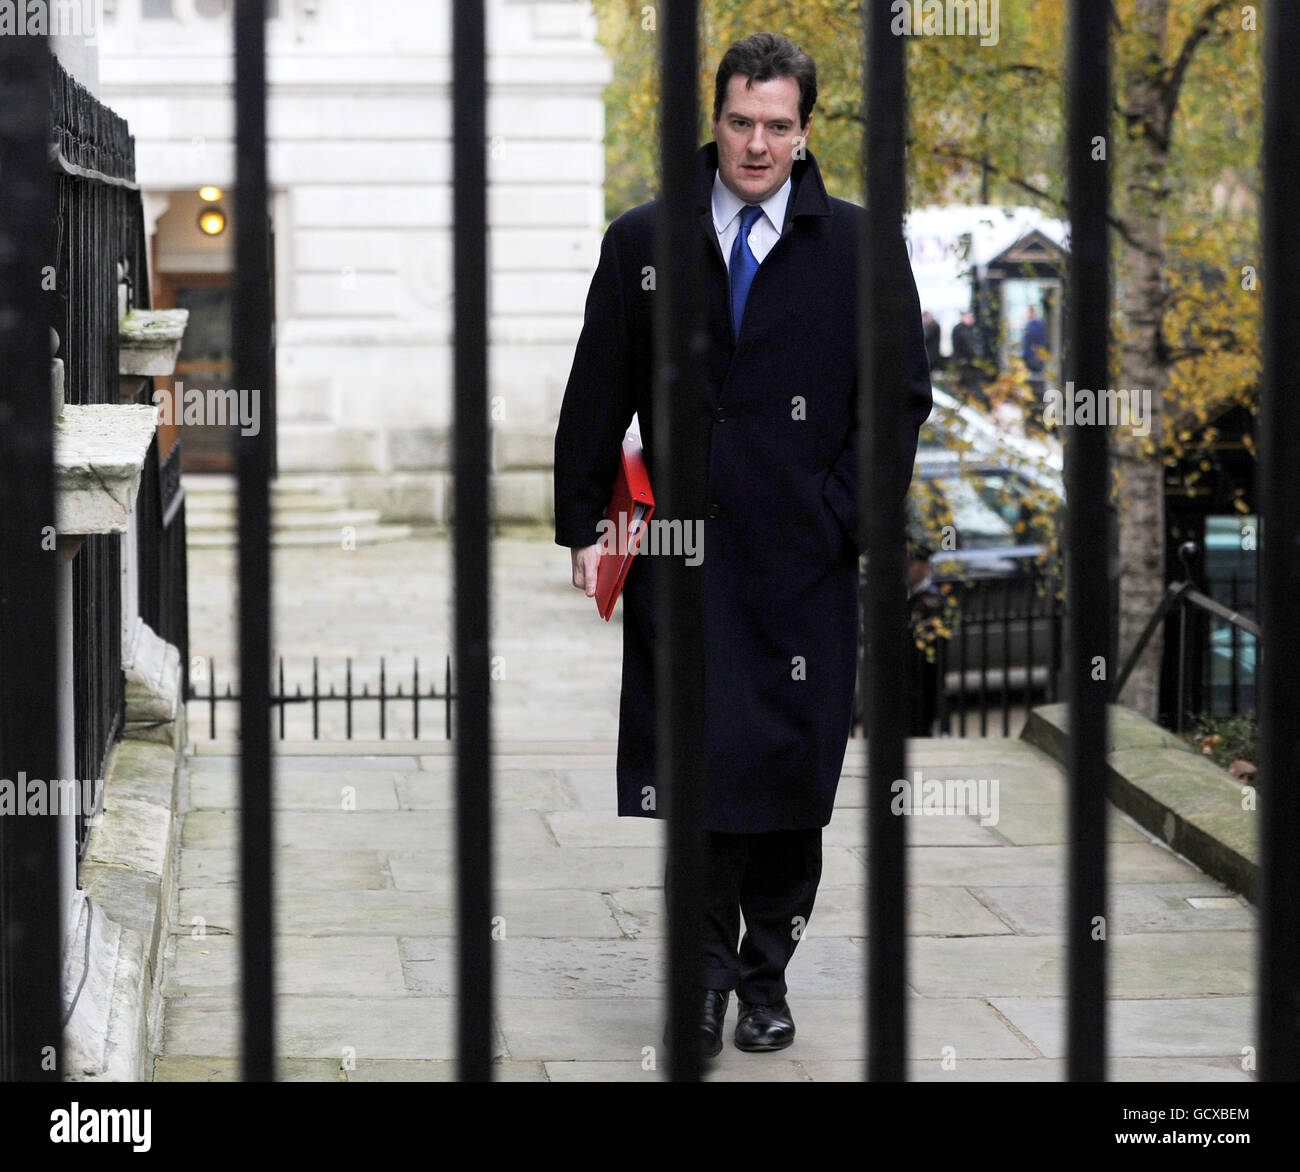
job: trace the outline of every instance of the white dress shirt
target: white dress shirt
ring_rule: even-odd
[[[757,261],[761,264],[770,250],[781,237],[792,182],[788,176],[785,183],[774,193],[761,203],[764,214],[755,219],[749,235],[749,246]],[[712,214],[723,258],[729,270],[731,251],[739,229],[740,213],[747,203],[728,188],[722,180],[719,171],[715,176],[712,192]]]

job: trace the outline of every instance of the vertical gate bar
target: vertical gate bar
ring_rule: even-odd
[[[56,554],[43,547],[42,534],[54,517],[53,428],[49,391],[51,305],[41,295],[41,270],[55,255],[51,210],[54,194],[47,162],[51,84],[50,54],[45,36],[0,36],[0,502],[0,700],[0,776],[59,777],[59,722],[57,668],[60,657],[59,625],[65,621]],[[0,817],[0,1078],[6,1081],[60,1081],[63,1070],[60,980],[64,911],[60,869],[62,817]]]
[[[1035,613],[1035,600],[1037,593],[1038,571],[1036,565],[1026,577],[1026,654],[1025,711],[1027,720],[1034,705],[1035,642],[1034,635]]]
[[[1300,483],[1293,466],[1295,436],[1300,433],[1300,409],[1293,383],[1300,357],[1300,316],[1295,283],[1300,275],[1300,229],[1294,215],[1300,203],[1300,166],[1294,149],[1300,129],[1300,6],[1281,3],[1269,5],[1264,74],[1263,175],[1264,368],[1261,388],[1259,470],[1262,546],[1259,552],[1259,622],[1257,696],[1262,748],[1260,771],[1268,786],[1261,831],[1262,883],[1257,1035],[1260,1079],[1293,1081],[1300,1078],[1300,913],[1300,853],[1295,848],[1295,828],[1300,822],[1300,788],[1297,784],[1297,754],[1300,749],[1300,616],[1295,608],[1294,591],[1300,570]]]
[[[692,0],[661,7],[660,56],[661,105],[660,154],[662,197],[656,224],[655,261],[658,278],[654,309],[654,443],[652,476],[662,516],[677,517],[704,491],[704,454],[696,411],[683,408],[698,401],[693,354],[705,351],[700,335],[700,276],[693,262],[699,251],[693,206],[698,148],[698,4]],[[666,890],[668,909],[668,1071],[673,1082],[700,1080],[698,945],[702,923],[700,888],[703,837],[700,827],[705,755],[697,751],[704,740],[701,641],[702,593],[699,574],[677,557],[664,557],[655,566],[656,629],[665,633],[655,648],[657,794],[668,822]]]
[[[381,740],[386,739],[386,671],[385,658],[381,656],[380,667],[380,679],[379,698],[380,712],[379,727]]]
[[[240,839],[242,1023],[242,1081],[273,1081],[275,1024],[274,984],[272,826],[270,708],[271,683],[270,434],[261,428],[247,437],[232,429],[232,441],[237,449],[239,534],[238,547],[240,778]],[[267,389],[271,373],[269,263],[267,207],[265,53],[265,0],[237,0],[235,11],[236,259],[232,329],[235,387]]]
[[[1066,428],[1067,552],[1067,595],[1071,616],[1066,654],[1070,736],[1067,757],[1069,794],[1068,995],[1068,1078],[1073,1081],[1103,1081],[1106,1074],[1106,954],[1104,937],[1096,932],[1096,918],[1106,916],[1106,683],[1091,672],[1093,656],[1105,656],[1110,642],[1106,504],[1108,429],[1099,425],[1071,425]],[[1082,388],[1108,386],[1110,282],[1108,223],[1110,118],[1110,5],[1090,0],[1069,0],[1066,154],[1072,242],[1068,260],[1066,377]],[[1109,147],[1100,160],[1094,147],[1098,138]]]
[[[1011,581],[1000,582],[1002,633],[1002,737],[1009,737],[1011,692],[1010,677],[1011,666],[1010,659],[1011,631],[1011,599],[1016,582]]]
[[[960,676],[958,690],[959,718],[959,736],[965,738],[967,731],[967,700],[966,681],[969,619],[971,592],[969,583],[961,583],[957,588],[960,600],[958,635],[960,648],[959,663]]]
[[[450,656],[446,656],[445,663],[444,706],[445,738],[450,740],[452,735],[451,700],[451,663]]]
[[[318,657],[313,655],[312,666],[311,699],[312,725],[312,740],[319,740],[319,702]],[[383,676],[381,659],[381,697]],[[381,709],[381,729],[382,727],[382,707]]]
[[[987,585],[978,591],[980,602],[980,673],[979,696],[980,718],[980,737],[988,737],[988,637],[991,619],[990,590]]]
[[[285,731],[285,715],[287,707],[284,680],[283,655],[278,660],[278,677],[277,681],[278,687],[278,725],[279,739],[283,742]]]
[[[353,704],[351,659],[349,656],[346,660],[345,673],[345,705],[346,739],[351,740],[353,727]]]
[[[905,527],[903,501],[891,501],[892,443],[902,431],[905,307],[891,287],[897,283],[886,258],[897,255],[896,239],[902,232],[905,198],[904,164],[906,103],[904,41],[891,32],[892,5],[885,0],[863,0],[864,56],[862,166],[866,210],[859,260],[858,336],[859,372],[859,518],[865,518],[869,571],[866,598],[866,625],[871,668],[861,682],[868,701],[866,834],[869,846],[867,889],[867,1077],[873,1081],[904,1081],[906,1073],[905,819],[891,813],[893,781],[905,776],[903,656],[893,653],[908,625],[905,585]]]
[[[1230,643],[1230,687],[1229,714],[1235,716],[1240,713],[1239,679],[1238,664],[1240,652],[1240,631],[1236,623],[1229,623],[1228,628]],[[1234,614],[1239,612],[1239,580],[1235,574],[1230,581],[1230,605]]]
[[[483,0],[459,0],[453,7],[453,89],[454,399],[454,580],[455,652],[461,687],[456,733],[457,877],[458,915],[458,1075],[462,1082],[491,1080],[493,975],[490,932],[492,875],[489,660],[490,549],[488,539],[488,446],[486,144],[486,45]]]
[[[413,703],[413,739],[419,741],[419,707],[420,701],[418,657],[414,657],[413,666],[413,689],[412,693]]]

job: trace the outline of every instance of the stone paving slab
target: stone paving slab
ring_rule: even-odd
[[[959,1059],[949,1070],[941,1060],[912,1061],[908,1065],[908,1080],[920,1082],[1041,1082],[1066,1080],[1066,1063],[1062,1060],[1041,1058],[1024,1060]],[[1116,1082],[1165,1082],[1170,1083],[1252,1081],[1234,1059],[1121,1059],[1108,1062],[1107,1079]],[[813,1060],[802,1064],[815,1081],[863,1081],[866,1075],[866,1063],[860,1060]]]
[[[1107,1004],[1107,1047],[1110,1057],[1212,1057],[1240,1053],[1253,1044],[1255,1003],[1254,996],[1139,999],[1111,998]],[[1062,998],[993,998],[991,1004],[1047,1057],[1066,1057],[1066,1001]]]
[[[959,936],[1011,934],[1016,930],[1005,923],[974,895],[963,888],[915,887],[908,892],[908,935]],[[865,892],[861,886],[833,886],[824,884],[819,887],[813,911],[801,939],[801,946],[812,938],[824,936],[865,937]],[[612,892],[611,897],[628,919],[628,930],[638,935],[661,936],[666,932],[666,915],[662,890],[643,888]]]
[[[356,811],[336,810],[300,810],[292,816],[274,819],[274,845],[278,848],[309,847],[326,854],[338,851],[373,849],[413,850],[449,848],[454,841],[454,822],[438,811]],[[197,810],[186,816],[182,837],[182,848],[212,849],[233,839],[238,823],[238,812],[222,810]],[[502,837],[522,848],[545,849],[555,843],[539,811],[506,809],[496,812],[496,822]]]
[[[549,1003],[545,999],[507,998],[501,1002],[500,1024],[512,1059],[519,1061],[561,1051],[580,1061],[642,1062],[645,1047],[662,1056],[663,1005],[658,1000],[605,998]],[[938,1055],[946,1045],[994,1057],[1035,1057],[1034,1048],[1016,1035],[990,1006],[977,1001],[933,999],[909,1002],[909,1053]],[[731,1040],[737,1015],[736,998],[732,996],[724,1026],[725,1047],[719,1061],[779,1059],[798,1061],[815,1058],[855,1059],[863,1052],[862,1000],[858,997],[798,999],[792,992],[789,1002],[796,1026],[795,1043],[777,1055],[747,1055],[734,1049]]]
[[[1066,975],[1066,950],[1062,937],[1004,936],[960,939],[918,938],[911,945],[908,981],[923,997],[962,996],[1004,997],[1064,995]],[[1255,980],[1251,933],[1182,933],[1112,936],[1109,940],[1108,996],[1113,997],[1209,997],[1253,992]]]
[[[1113,933],[1223,930],[1228,931],[1253,930],[1258,914],[1243,900],[1208,878],[1203,882],[1153,885],[1115,884],[1108,888],[1108,917]],[[1021,935],[1062,935],[1065,927],[1067,889],[1063,886],[1044,887],[987,887],[972,889],[980,901]],[[1200,909],[1188,902],[1190,898],[1225,900],[1226,905]]]
[[[455,902],[451,895],[402,891],[394,889],[345,889],[323,890],[279,884],[275,915],[276,931],[289,935],[389,936],[452,935],[457,931]],[[589,890],[499,891],[494,904],[510,936],[573,938],[622,938],[626,935],[607,897]],[[201,917],[209,931],[238,932],[237,890],[233,885],[221,887],[193,887],[180,891],[178,922],[191,931],[196,917]]]
[[[374,997],[403,995],[407,990],[395,937],[309,937],[276,935],[276,992],[291,994]],[[164,986],[164,995],[168,997],[231,991],[237,987],[239,967],[239,941],[232,935],[210,935],[203,937],[175,936],[175,949]]]
[[[277,996],[277,1054],[282,1058],[328,1058],[337,1061],[347,1052],[356,1059],[449,1060],[455,1057],[455,1008],[452,999],[411,996],[379,999],[353,996],[329,997],[282,995]],[[164,1017],[164,1054],[229,1058],[238,1052],[239,1012],[237,1000],[228,994],[169,999]],[[494,1054],[505,1054],[498,1038]]]
[[[909,884],[948,886],[1052,886],[1068,873],[1068,849],[1064,844],[1008,848],[999,850],[982,847],[954,847],[940,846],[920,848],[910,854],[907,865]],[[1184,883],[1198,874],[1165,848],[1147,844],[1116,843],[1110,847],[1108,875],[1111,883]],[[851,848],[865,860],[867,848]]]
[[[359,1060],[349,1069],[343,1067],[340,1060],[322,1059],[294,1059],[277,1061],[277,1081],[293,1082],[455,1082],[457,1064],[450,1060]],[[155,1063],[154,1082],[239,1082],[239,1065],[236,1059],[182,1056],[174,1058],[161,1057]],[[503,1082],[549,1082],[542,1063],[517,1063],[498,1059],[492,1063],[492,1080]]]
[[[393,885],[382,853],[372,850],[338,850],[323,852],[317,849],[283,849],[276,849],[273,866],[277,882],[291,889],[341,890],[386,888]],[[182,888],[237,884],[239,869],[238,858],[233,840],[204,850],[192,847],[181,850],[180,883]]]

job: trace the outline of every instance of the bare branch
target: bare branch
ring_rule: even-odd
[[[1172,120],[1186,73],[1199,44],[1209,36],[1217,31],[1214,26],[1217,18],[1230,8],[1229,0],[1213,0],[1203,11],[1184,42],[1172,67],[1166,72],[1162,104],[1166,132]]]

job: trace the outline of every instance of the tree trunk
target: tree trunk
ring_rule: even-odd
[[[1126,231],[1119,254],[1119,386],[1149,401],[1150,435],[1143,440],[1132,427],[1115,427],[1112,432],[1112,449],[1119,490],[1119,662],[1109,667],[1114,680],[1164,593],[1165,522],[1162,463],[1153,449],[1163,432],[1162,400],[1166,384],[1162,339],[1164,304],[1165,212],[1169,120],[1162,101],[1169,0],[1135,0],[1129,43],[1120,75],[1120,120],[1115,212]],[[1162,638],[1158,631],[1131,675],[1121,699],[1125,705],[1152,719],[1157,716]]]

